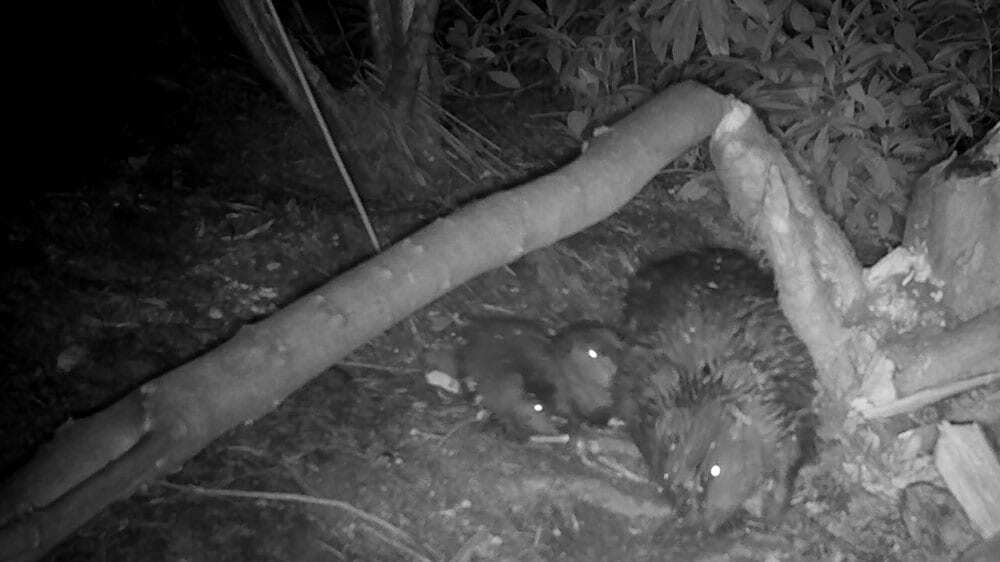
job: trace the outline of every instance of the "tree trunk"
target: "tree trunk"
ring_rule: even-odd
[[[228,429],[263,415],[324,369],[421,307],[473,277],[579,231],[607,217],[623,205],[666,164],[709,135],[726,108],[727,100],[704,86],[686,82],[666,90],[597,138],[583,155],[565,167],[522,186],[478,201],[427,227],[259,323],[246,327],[224,345],[146,384],[107,409],[91,417],[66,424],[46,447],[0,487],[0,559],[30,559],[40,556],[113,501],[129,496],[137,487],[176,468]]]
[[[861,268],[843,234],[821,210],[814,188],[802,178],[745,105],[728,114],[713,137],[713,161],[726,188],[733,211],[764,249],[774,268],[782,306],[816,362],[825,389],[843,404],[859,398],[883,404],[936,383],[970,378],[1000,370],[1000,309],[1000,178],[1000,127],[996,127],[984,143],[964,158],[978,164],[963,167],[980,173],[941,173],[955,167],[947,162],[933,168],[922,178],[908,228],[910,247],[900,247],[866,272]],[[934,350],[933,357],[925,357],[913,373],[911,361],[891,361],[907,343]],[[897,376],[897,387],[872,391],[883,383],[886,375]],[[951,378],[938,381],[946,369]]]
[[[404,191],[427,184],[426,172],[443,159],[437,125],[438,75],[429,53],[438,0],[418,0],[402,3],[389,0],[370,0],[369,18],[375,54],[376,78],[360,88],[339,92],[334,89],[318,67],[314,65],[294,37],[289,37],[293,51],[326,122],[357,185],[368,197],[380,197],[388,185]],[[320,132],[316,119],[273,19],[264,3],[247,0],[221,0],[221,4],[233,28],[251,55],[256,65],[304,119]]]
[[[814,357],[826,399],[817,402],[825,431],[844,443],[849,460],[883,479],[872,484],[875,492],[894,489],[913,475],[906,473],[928,447],[936,449],[935,464],[970,518],[974,528],[985,536],[1000,530],[1000,507],[982,499],[1000,497],[1000,464],[979,431],[948,431],[950,414],[941,412],[925,434],[947,436],[947,442],[898,444],[880,437],[886,434],[883,427],[865,427],[849,416],[849,407],[870,420],[905,413],[975,387],[1000,384],[1000,136],[999,124],[979,146],[962,158],[933,167],[921,180],[907,226],[907,243],[864,272],[842,234],[820,209],[815,190],[803,181],[748,108],[739,106],[724,118],[713,137],[713,161],[727,189],[733,211],[766,252],[774,269],[782,307]],[[985,411],[963,421],[1000,427],[1000,411]],[[873,452],[870,444],[882,442],[882,450]],[[910,451],[905,459],[898,449]],[[878,451],[884,458],[871,458]]]
[[[429,52],[439,0],[425,0],[401,3],[393,0],[369,0],[369,18],[377,68],[381,69],[385,77],[383,98],[394,110],[406,115],[419,114],[422,110],[420,106],[439,101],[438,81],[432,78],[432,59]]]
[[[944,284],[943,304],[961,320],[966,321],[1000,303],[1000,241],[1000,170],[996,167],[1000,156],[1000,123],[981,142],[961,157],[953,157],[931,168],[919,181],[909,210],[903,244],[911,248],[926,247],[931,268]]]

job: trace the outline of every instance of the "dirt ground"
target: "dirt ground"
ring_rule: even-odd
[[[181,471],[106,510],[50,554],[48,560],[584,560],[930,560],[946,555],[912,539],[892,501],[867,496],[837,468],[836,443],[824,444],[824,457],[801,474],[792,509],[780,526],[768,527],[750,521],[708,538],[673,529],[669,512],[649,487],[622,480],[571,445],[511,443],[469,400],[429,386],[423,377],[431,368],[445,368],[459,328],[471,314],[512,313],[557,325],[582,318],[616,321],[625,284],[638,264],[656,255],[705,244],[741,247],[745,240],[728,220],[724,203],[714,192],[680,187],[705,169],[696,151],[670,167],[612,219],[453,290],[330,368],[261,420],[236,428],[185,465]],[[2,380],[0,474],[8,475],[64,421],[95,412],[144,382],[229,338],[241,325],[266,316],[368,255],[361,225],[341,196],[322,195],[336,176],[320,146],[286,106],[236,70],[207,81],[215,103],[198,106],[185,131],[137,142],[88,187],[66,185],[5,210],[5,267],[0,294],[6,373]],[[513,99],[461,100],[453,110],[505,150],[501,155],[521,175],[476,182],[443,176],[422,205],[375,203],[369,208],[383,239],[397,239],[450,210],[448,203],[538,174],[573,156],[577,148],[553,117],[532,117],[554,109],[547,91]],[[594,428],[592,436],[613,435],[615,430]]]

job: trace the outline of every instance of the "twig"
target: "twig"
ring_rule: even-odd
[[[295,12],[306,33],[306,35],[313,44],[313,48],[317,56],[322,56],[324,51],[322,46],[318,39],[315,31],[311,25],[298,0],[294,0],[292,4]]]
[[[369,529],[374,533],[376,537],[394,546],[398,549],[413,557],[416,560],[423,562],[431,562],[431,559],[424,556],[407,545],[400,542],[394,538],[384,536],[375,529]]]
[[[435,448],[435,450],[441,449],[448,440],[459,430],[478,421],[474,418],[464,420],[459,422],[443,436],[440,439]]]
[[[334,9],[329,0],[326,1],[328,8],[332,14],[339,30],[342,40],[351,59],[355,66],[356,67],[360,66],[358,60],[358,59],[350,45],[350,39],[346,32],[336,9]]]
[[[967,391],[977,387],[986,385],[1000,379],[1000,373],[991,372],[967,379],[920,391],[906,397],[894,400],[885,404],[874,406],[867,406],[862,401],[858,401],[856,407],[866,418],[873,419],[890,417],[902,413],[914,411],[925,405],[933,403],[958,393]]]
[[[641,484],[650,484],[657,485],[646,478],[641,476],[628,469],[624,464],[613,458],[605,455],[597,455],[596,461],[589,456],[587,444],[582,440],[577,440],[575,450],[580,461],[586,466],[601,473],[623,478],[629,481]]]
[[[415,368],[386,366],[370,363],[351,361],[339,361],[334,364],[343,367],[360,368],[387,372],[400,374],[401,373],[417,373],[422,371]]]
[[[344,553],[327,542],[322,540],[318,541],[320,548],[333,554],[340,560],[345,560],[347,559]]]
[[[634,36],[631,42],[633,63],[634,79],[634,84],[640,84],[640,80],[638,63],[638,59],[636,45],[636,40]]]
[[[377,535],[381,539],[405,552],[416,560],[423,562],[430,562],[430,559],[400,541],[414,542],[409,534],[381,518],[357,508],[349,503],[342,501],[299,494],[259,491],[210,488],[193,485],[180,485],[160,480],[159,484],[165,487],[181,491],[186,491],[213,497],[231,497],[235,498],[312,504],[339,509],[367,523],[391,536]]]
[[[488,547],[497,540],[493,535],[481,527],[455,554],[451,559],[451,562],[469,562],[473,556],[486,557],[490,554],[487,547]]]

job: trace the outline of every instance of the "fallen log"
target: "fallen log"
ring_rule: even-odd
[[[628,202],[663,166],[711,134],[728,106],[726,98],[703,86],[688,82],[667,89],[592,141],[581,157],[562,168],[514,189],[492,195],[439,220],[262,321],[243,328],[228,342],[140,387],[100,413],[66,424],[44,448],[0,487],[0,559],[33,559],[42,555],[109,504],[126,497],[148,481],[172,471],[230,428],[263,416],[324,369],[423,306],[475,276],[597,223]]]

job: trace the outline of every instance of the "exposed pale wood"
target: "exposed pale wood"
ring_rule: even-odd
[[[923,407],[959,393],[992,383],[1000,379],[1000,373],[990,373],[933,388],[920,391],[903,398],[880,404],[876,406],[867,404],[859,405],[859,411],[868,418],[884,418],[915,411]]]
[[[988,442],[980,426],[976,424],[966,424],[960,425],[944,422],[939,425],[940,436],[935,451],[935,464],[950,490],[965,510],[974,528],[984,537],[991,537],[1000,531],[1000,462]]]
[[[941,333],[898,345],[888,350],[900,369],[895,378],[896,386],[901,395],[907,395],[929,388],[938,387],[985,373],[1000,372],[1000,307],[996,307]]]
[[[734,213],[765,251],[773,267],[782,307],[796,331],[805,343],[816,364],[825,389],[838,396],[845,396],[856,383],[855,370],[852,361],[851,334],[844,322],[845,313],[864,293],[860,267],[846,238],[831,218],[823,212],[814,188],[804,180],[785,155],[781,147],[747,105],[738,104],[721,123],[712,141],[712,156]]]
[[[908,246],[925,248],[936,276],[945,282],[943,300],[946,306],[962,320],[966,320],[1000,304],[1000,223],[997,219],[1000,214],[1000,122],[976,146],[958,157],[954,157],[931,168],[917,183],[908,215],[904,243]]]

